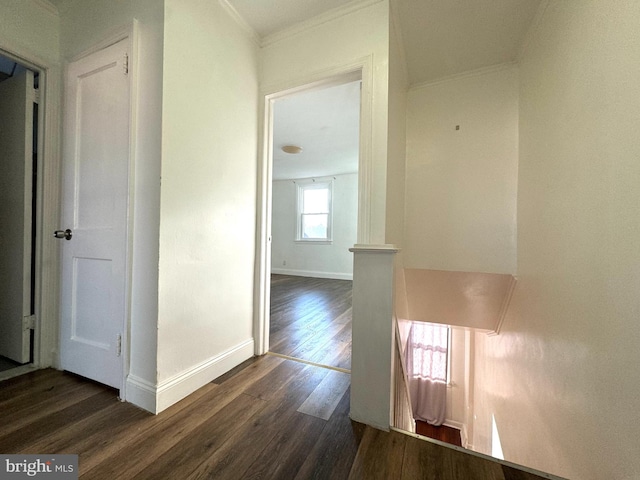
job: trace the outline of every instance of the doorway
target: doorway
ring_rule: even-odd
[[[269,352],[349,372],[351,363],[351,302],[353,262],[349,248],[357,244],[361,83],[360,78],[349,77],[341,81],[278,98],[273,103],[271,150],[272,167],[271,196],[271,223],[269,323]]]
[[[5,378],[30,368],[34,361],[35,348],[37,264],[36,259],[36,239],[39,234],[37,217],[39,154],[41,144],[39,94],[40,71],[29,68],[10,56],[0,55],[0,116],[2,124],[0,131],[0,158],[3,174],[0,180],[0,221],[3,226],[0,236],[0,377]]]

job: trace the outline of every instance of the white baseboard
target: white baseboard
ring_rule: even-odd
[[[166,380],[155,386],[144,380],[130,375],[127,380],[126,400],[152,413],[157,414],[186,397],[207,383],[213,380],[254,355],[254,340],[250,339],[222,353],[188,369],[173,377]]]
[[[149,382],[133,375],[128,375],[126,382],[126,388],[124,400],[152,413],[157,413],[156,408],[156,386]]]
[[[470,440],[468,436],[468,432],[466,424],[463,424],[461,431],[461,442],[463,447],[466,448],[471,448],[469,447],[470,443]]]
[[[336,279],[341,280],[353,280],[353,273],[342,273],[330,272],[312,271],[302,270],[288,269],[272,268],[271,273],[276,274],[307,277],[318,278]]]

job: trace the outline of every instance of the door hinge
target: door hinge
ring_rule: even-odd
[[[35,88],[34,91],[34,103],[39,104],[41,99],[40,90],[37,88]]]
[[[122,337],[119,333],[117,336],[116,343],[116,354],[119,358],[121,356],[122,350]]]
[[[126,75],[128,75],[129,71],[129,58],[128,53],[126,53],[124,54],[123,65],[123,73]]]
[[[27,316],[23,317],[23,328],[24,330],[35,329],[35,315],[29,315],[31,316]]]

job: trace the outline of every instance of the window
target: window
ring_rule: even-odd
[[[332,235],[331,229],[332,217],[332,181],[316,181],[311,180],[307,181],[297,182],[297,227],[296,240],[313,242],[324,241],[331,241]]]
[[[415,377],[430,380],[430,381],[448,384],[450,379],[449,360],[450,329],[446,326],[437,325],[421,322],[413,322],[409,340],[409,344],[413,350],[411,369]]]

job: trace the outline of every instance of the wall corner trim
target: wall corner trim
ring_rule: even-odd
[[[317,27],[323,24],[362,9],[367,8],[380,2],[382,0],[355,0],[339,6],[306,20],[264,36],[261,42],[261,46],[264,47],[299,34],[303,32]]]
[[[507,313],[517,282],[517,277],[512,275],[510,281],[507,292],[505,296],[501,307],[497,324],[495,330],[487,333],[488,336],[492,336],[499,335]]]
[[[152,413],[157,413],[156,409],[157,403],[156,404],[157,387],[152,383],[134,375],[128,375],[126,382],[126,396],[122,399]]]
[[[259,47],[261,42],[260,36],[258,34],[230,3],[226,0],[218,0],[220,5],[233,20],[246,32],[254,44]]]

